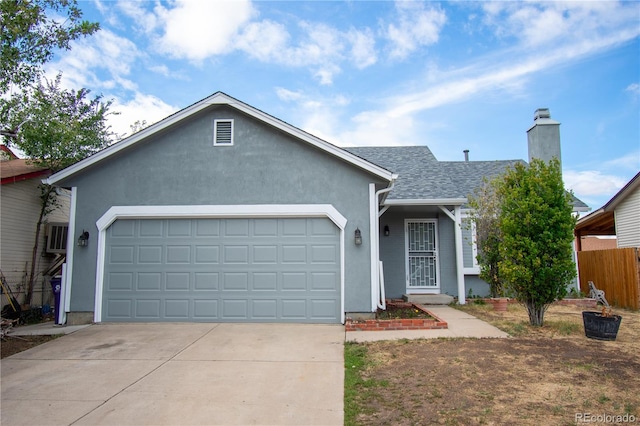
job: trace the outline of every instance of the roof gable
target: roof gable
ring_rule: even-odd
[[[257,109],[234,98],[222,92],[217,92],[212,95],[179,111],[172,115],[126,138],[83,160],[53,175],[46,182],[50,184],[55,184],[80,172],[92,165],[108,159],[114,155],[194,115],[214,105],[226,105],[236,109],[266,124],[274,127],[297,139],[302,141],[340,159],[345,162],[391,182],[394,176],[390,171],[356,156],[347,151]]]
[[[600,235],[600,234],[609,235],[615,234],[615,220],[614,211],[619,204],[640,187],[640,171],[619,191],[603,206],[595,211],[579,219],[576,225],[575,230],[577,235],[588,233]]]

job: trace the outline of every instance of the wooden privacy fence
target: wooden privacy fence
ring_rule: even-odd
[[[640,261],[638,248],[621,248],[617,249],[578,252],[578,266],[581,290],[588,294],[589,290],[588,281],[592,281],[598,289],[603,290],[606,298],[609,303],[623,308],[640,309]]]

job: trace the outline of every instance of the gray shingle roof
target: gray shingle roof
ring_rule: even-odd
[[[425,200],[434,199],[445,199],[466,198],[477,187],[482,183],[483,176],[490,178],[502,172],[508,167],[522,160],[455,162],[442,162],[438,161],[427,146],[400,146],[396,147],[365,147],[347,148],[348,151],[366,160],[378,165],[399,175],[393,190],[389,195],[387,199],[421,199]]]
[[[490,179],[502,173],[508,168],[518,163],[526,163],[522,160],[470,161],[438,161],[427,146],[398,146],[394,147],[361,147],[345,148],[349,152],[399,175],[398,179],[387,199],[406,200],[422,200],[466,198],[482,185],[484,178]],[[574,196],[573,208],[589,208],[586,204]]]

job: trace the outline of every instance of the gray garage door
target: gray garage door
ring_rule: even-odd
[[[102,321],[145,321],[280,322],[333,323],[340,322],[340,255],[339,230],[328,218],[263,218],[257,219],[164,219],[116,220],[107,231]]]

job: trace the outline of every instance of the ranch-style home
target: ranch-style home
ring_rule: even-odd
[[[62,288],[61,322],[165,321],[342,323],[348,313],[373,313],[385,297],[395,298],[407,294],[446,294],[457,297],[462,304],[470,287],[475,294],[487,294],[488,285],[478,279],[471,233],[464,227],[466,198],[485,176],[497,175],[514,161],[476,162],[439,162],[426,146],[339,148],[236,99],[219,92],[50,177],[47,182],[71,190],[70,242]],[[529,134],[530,153],[559,155],[559,123],[549,119],[548,110],[539,110]],[[587,207],[577,201],[578,209]]]

